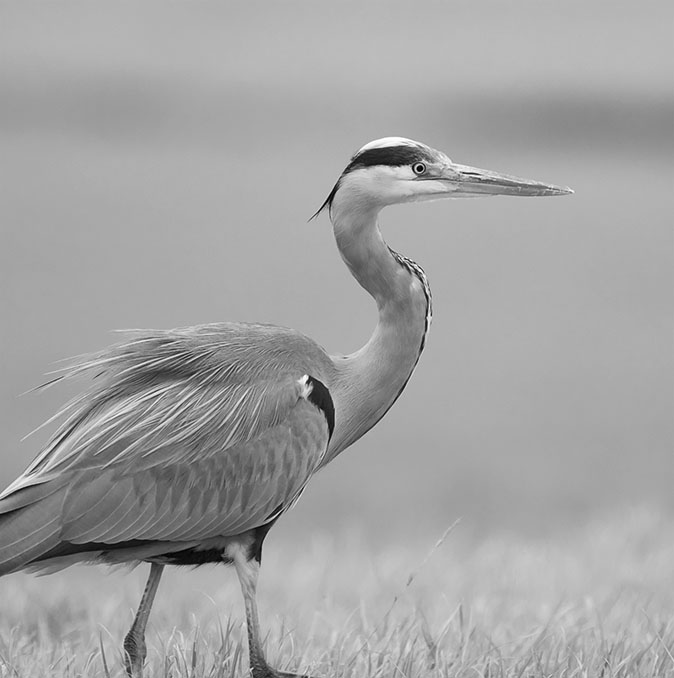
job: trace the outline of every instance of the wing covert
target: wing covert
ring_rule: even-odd
[[[100,542],[112,544],[131,540],[198,541],[223,536],[231,536],[262,525],[294,502],[322,461],[329,439],[328,425],[322,412],[309,402],[301,399],[280,424],[269,428],[256,438],[190,463],[173,462],[163,466],[155,465],[132,472],[112,466],[102,472],[91,469],[81,472],[69,488],[64,505],[62,539],[72,543]]]
[[[328,389],[310,373],[324,379],[330,364],[323,350],[293,331],[265,326],[220,325],[141,335],[75,367],[73,373],[95,370],[94,386],[68,408],[67,417],[46,448],[22,475],[0,495],[0,506],[34,507],[47,496],[52,505],[61,501],[60,539],[72,544],[99,543],[112,544],[137,540],[190,542],[235,534],[262,525],[293,504],[324,458],[334,423],[334,410]]]
[[[140,333],[132,340],[81,362],[72,368],[68,376],[97,371],[92,388],[64,409],[66,417],[45,449],[19,478],[0,497],[27,485],[38,484],[67,471],[129,465],[135,470],[179,461],[189,462],[254,438],[283,420],[301,396],[304,386],[298,381],[303,375],[312,374],[325,381],[323,373],[331,366],[326,354],[309,339],[290,330],[269,326],[234,324],[219,324],[169,331]]]

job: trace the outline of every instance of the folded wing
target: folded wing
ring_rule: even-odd
[[[0,496],[0,574],[63,555],[111,551],[141,545],[154,554],[193,547],[218,538],[232,536],[266,524],[294,502],[323,459],[329,441],[330,423],[324,406],[310,396],[315,383],[323,390],[321,382],[306,379],[310,369],[322,375],[327,367],[319,348],[300,335],[268,327],[235,325],[198,328],[182,332],[144,334],[76,368],[100,370],[95,387],[78,400],[48,446],[20,478]]]

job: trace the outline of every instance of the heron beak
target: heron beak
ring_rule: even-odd
[[[447,169],[444,178],[452,184],[452,193],[458,197],[467,196],[509,195],[514,196],[550,196],[572,194],[572,188],[552,185],[477,168],[452,163]]]

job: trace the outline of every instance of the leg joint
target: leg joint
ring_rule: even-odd
[[[133,627],[125,637],[123,643],[123,648],[125,652],[132,660],[136,660],[138,658],[144,660],[146,655],[146,645],[143,637],[135,632]]]

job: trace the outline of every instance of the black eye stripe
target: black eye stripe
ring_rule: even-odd
[[[354,156],[344,172],[344,174],[356,169],[377,165],[398,166],[411,165],[418,162],[431,162],[433,159],[423,148],[411,146],[402,145],[379,148],[368,149]]]
[[[311,218],[316,217],[324,208],[331,209],[332,203],[344,176],[355,170],[378,165],[399,167],[400,166],[431,163],[435,161],[431,153],[421,146],[400,145],[369,149],[356,154],[344,170],[324,203]]]

